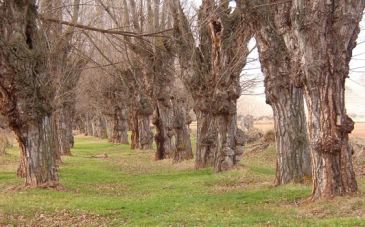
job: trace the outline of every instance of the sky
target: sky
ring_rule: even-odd
[[[353,51],[353,57],[350,63],[350,78],[346,82],[346,104],[347,112],[350,114],[364,115],[364,116],[361,120],[365,120],[365,16],[364,17],[360,25],[361,29],[357,42],[358,44]],[[261,79],[257,87],[249,92],[243,92],[243,94],[238,101],[238,112],[241,114],[250,114],[255,116],[268,115],[272,115],[271,107],[265,103],[264,87],[263,82],[263,76],[260,67],[260,63],[258,60],[254,61],[249,61],[258,58],[257,50],[254,50],[248,57],[248,63],[245,67],[243,73],[251,75],[258,75]],[[196,8],[201,4],[201,0],[189,0]],[[254,47],[255,43],[254,38],[249,44],[250,47]],[[251,92],[255,95],[246,94]]]
[[[364,116],[361,120],[365,120],[365,50],[365,16],[360,24],[361,30],[357,42],[358,44],[353,51],[353,57],[350,63],[350,75],[346,82],[346,104],[347,112],[350,114],[364,115]],[[244,93],[238,101],[238,111],[242,114],[250,114],[255,116],[266,115],[272,115],[271,107],[265,103],[265,99],[263,81],[261,81],[255,89],[250,92],[258,95],[245,95]],[[260,69],[260,61],[255,61],[247,64],[245,67],[243,73],[258,75],[263,79],[262,73]],[[248,56],[248,59],[256,59],[258,56],[257,49]],[[249,44],[252,48],[255,44],[255,41],[253,39]]]

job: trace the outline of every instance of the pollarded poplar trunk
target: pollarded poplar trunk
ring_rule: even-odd
[[[15,130],[20,147],[22,152],[21,169],[18,173],[26,179],[26,185],[32,187],[55,187],[58,183],[58,176],[55,158],[55,147],[51,123],[49,116],[45,116],[38,122],[30,122],[26,125]]]
[[[214,162],[214,153],[216,153],[217,146],[216,141],[217,136],[217,132],[213,118],[212,114],[197,110],[199,111],[195,111],[197,119],[197,130],[196,153],[195,162],[196,168],[202,168],[210,166],[213,166]]]
[[[106,139],[107,137],[106,123],[104,118],[101,116],[95,116],[92,120],[91,122],[92,126],[92,135],[95,137],[102,139]]]
[[[174,117],[173,126],[175,133],[175,140],[176,147],[175,152],[173,155],[173,161],[175,162],[179,162],[185,160],[192,159],[193,157],[191,142],[187,119],[187,114],[185,109],[183,100],[179,100],[174,99],[173,101]]]
[[[138,141],[140,149],[145,150],[147,150],[152,149],[153,139],[153,134],[151,130],[151,123],[150,116],[148,115],[139,115],[138,120],[138,128],[139,136]]]
[[[129,144],[128,139],[128,112],[126,108],[120,108],[118,107],[115,112],[114,117],[114,123],[112,141],[115,143]]]
[[[155,140],[157,148],[156,154],[155,156],[156,160],[160,160],[172,157],[172,156],[175,151],[175,144],[173,144],[172,138],[174,134],[172,126],[173,117],[172,104],[168,98],[164,99],[160,98],[156,103],[155,112],[153,118],[153,123],[156,128]]]
[[[71,155],[71,148],[73,145],[72,123],[72,118],[70,115],[70,110],[66,109],[60,109],[56,114],[55,112],[55,116],[57,131],[57,141],[59,145],[59,150],[61,155]]]
[[[89,115],[91,114],[86,114],[85,119],[85,135],[88,136],[94,136],[94,129],[91,116]]]
[[[303,89],[296,86],[303,86],[295,84],[295,79],[299,77],[301,73],[300,65],[298,61],[297,50],[293,49],[289,50],[285,43],[284,37],[288,37],[289,30],[283,37],[281,30],[282,25],[280,20],[287,16],[285,7],[280,6],[276,8],[264,9],[258,8],[254,18],[256,28],[256,37],[261,65],[265,76],[265,84],[266,102],[272,107],[274,118],[276,145],[277,156],[276,169],[276,177],[275,182],[277,185],[284,184],[291,182],[302,183],[306,177],[311,176],[311,164],[309,147],[307,137],[306,121],[305,117],[304,106]],[[296,47],[295,44],[290,47]]]
[[[299,88],[292,87],[289,94],[282,94],[275,102],[271,104],[273,109],[274,115],[275,134],[276,142],[277,156],[276,179],[275,181],[277,185],[292,182],[299,183],[303,183],[306,177],[311,177],[311,165],[310,152],[307,137],[304,107],[303,90]],[[280,93],[287,93],[287,91],[283,91]]]
[[[106,121],[107,120],[103,119],[105,118],[101,116],[99,118],[98,116],[96,123],[97,121],[96,129],[97,127],[97,137],[103,139],[107,139]]]
[[[225,171],[229,169],[239,161],[243,151],[241,149],[236,142],[237,124],[237,114],[227,114],[225,115],[218,115],[217,119],[218,131],[218,141],[217,139],[218,148],[217,157],[215,157],[214,169],[216,172]]]
[[[136,110],[133,110],[131,116],[131,121],[130,119],[132,131],[131,138],[131,149],[139,149],[139,135],[138,118],[138,114]]]
[[[212,0],[203,0],[198,17],[200,42],[198,47],[195,46],[193,34],[188,21],[178,0],[171,0],[170,8],[174,21],[174,29],[175,43],[179,49],[178,54],[181,67],[193,72],[191,76],[188,75],[182,79],[189,89],[194,99],[198,125],[196,164],[197,168],[213,165],[216,172],[226,170],[238,162],[239,156],[242,152],[236,141],[243,142],[237,139],[237,130],[236,119],[237,111],[236,104],[240,94],[239,76],[246,62],[246,58],[249,52],[247,46],[252,35],[252,31],[243,14],[244,1],[236,1],[236,8],[232,12],[227,1],[218,3]]]
[[[355,0],[345,1],[337,1],[293,0],[292,18],[299,45],[300,50],[303,55],[303,68],[305,79],[305,94],[309,118],[308,128],[310,133],[313,171],[313,190],[312,199],[342,195],[357,192],[358,188],[352,164],[352,149],[349,143],[348,134],[354,129],[354,123],[346,113],[345,104],[345,81],[349,74],[349,62],[352,56],[352,51],[356,44],[357,35],[360,31],[359,26],[365,5],[364,1]]]
[[[153,112],[152,106],[149,101],[145,96],[141,94],[137,94],[135,98],[134,104],[131,108],[131,117],[130,121],[132,130],[131,141],[131,149],[140,149],[145,150],[152,149],[153,138],[153,134],[151,130],[151,121],[150,117]]]
[[[109,142],[113,142],[113,137],[114,121],[113,116],[107,115],[106,119],[106,123],[107,137]]]

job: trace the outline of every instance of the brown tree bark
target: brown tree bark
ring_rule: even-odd
[[[291,182],[302,183],[306,177],[311,176],[311,164],[309,146],[307,136],[306,121],[304,108],[303,89],[303,84],[298,82],[296,78],[300,77],[301,72],[300,63],[298,60],[298,51],[295,49],[288,49],[284,39],[289,36],[291,31],[282,29],[281,21],[288,16],[288,8],[281,5],[268,8],[260,8],[250,11],[255,27],[256,38],[262,70],[265,76],[265,83],[266,102],[272,107],[274,118],[277,157],[276,170],[276,179],[275,181],[277,185],[284,184]],[[289,46],[296,48],[298,44]]]
[[[128,137],[128,110],[125,108],[117,108],[115,111],[114,115],[114,119],[112,141],[114,143],[129,144]]]
[[[131,106],[131,113],[132,115],[131,120],[132,126],[131,145],[132,149],[140,149],[145,150],[152,149],[153,138],[153,134],[150,127],[151,123],[151,119],[149,118],[153,115],[153,110],[151,102],[141,91],[136,89],[132,98],[134,100]]]
[[[173,112],[172,105],[169,94],[161,94],[164,96],[159,96],[156,103],[155,110],[152,123],[155,125],[156,132],[155,137],[155,141],[157,148],[156,154],[155,156],[156,160],[160,160],[172,157],[172,156],[175,151],[175,146],[172,139],[174,132],[172,126],[173,116]]]
[[[92,122],[92,118],[90,114],[88,113],[86,113],[85,120],[85,130],[86,128],[85,132],[86,130],[85,135],[88,136],[93,136],[94,134],[93,126]]]
[[[237,129],[237,110],[236,106],[240,91],[239,75],[245,64],[248,53],[247,44],[252,36],[252,32],[242,13],[243,6],[241,1],[236,1],[236,8],[231,13],[227,2],[217,4],[211,0],[204,0],[199,12],[199,34],[200,40],[198,49],[195,46],[195,42],[186,17],[178,0],[172,0],[170,6],[174,20],[174,33],[180,65],[185,70],[192,72],[182,79],[193,95],[198,124],[198,129],[196,159],[196,168],[213,165],[216,172],[227,170],[237,163],[242,152],[238,147],[236,135]]]
[[[153,139],[153,134],[151,130],[151,124],[150,115],[139,115],[138,120],[138,128],[139,136],[138,140],[140,149],[145,150],[147,150],[152,149]]]
[[[52,129],[50,117],[46,116],[38,121],[29,123],[26,128],[15,129],[22,153],[23,160],[21,160],[20,175],[25,177],[26,185],[33,187],[53,187],[58,185],[58,179],[57,168],[55,158],[55,142],[52,137]]]
[[[349,135],[354,127],[354,123],[346,113],[345,104],[345,81],[349,74],[349,62],[352,56],[352,51],[356,44],[357,35],[360,31],[359,26],[365,6],[365,2],[357,0],[341,1],[294,0],[292,11],[292,20],[302,56],[302,61],[304,74],[305,94],[309,117],[308,122],[311,145],[313,172],[313,199],[324,198],[353,193],[358,190],[352,163],[352,149],[349,143]]]
[[[54,138],[51,121],[52,115],[52,106],[53,92],[49,85],[52,83],[52,78],[48,73],[46,66],[48,62],[48,54],[45,47],[45,39],[42,32],[39,32],[36,24],[37,8],[34,1],[9,1],[0,3],[0,17],[8,19],[0,24],[0,72],[0,112],[9,119],[9,125],[16,135],[22,152],[22,169],[26,180],[26,184],[33,187],[52,187],[58,185],[58,180],[57,167],[55,159],[55,153]]]
[[[71,149],[73,145],[73,143],[72,124],[73,122],[70,109],[62,108],[54,114],[55,116],[57,134],[57,138],[61,155],[71,155]]]
[[[173,123],[173,127],[175,136],[175,145],[176,147],[175,152],[173,155],[173,161],[176,162],[180,162],[184,160],[192,159],[193,157],[192,148],[191,144],[187,118],[188,117],[188,113],[186,111],[185,106],[184,99],[176,98],[174,98],[172,102],[173,102],[174,119]]]
[[[136,110],[132,110],[134,111],[131,111],[131,119],[130,121],[132,130],[131,135],[131,149],[139,149],[139,137],[138,116],[138,112]]]

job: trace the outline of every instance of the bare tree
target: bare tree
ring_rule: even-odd
[[[217,3],[211,0],[205,0],[200,8],[198,21],[199,27],[198,35],[199,39],[197,46],[187,17],[184,13],[179,0],[170,0],[170,8],[174,21],[174,36],[181,68],[188,72],[183,80],[192,94],[195,104],[195,111],[198,123],[197,139],[196,168],[213,165],[215,171],[227,170],[237,163],[242,152],[239,147],[237,136],[237,100],[240,95],[240,89],[239,76],[246,62],[246,58],[249,52],[247,45],[253,33],[243,14],[241,1],[236,1],[236,8],[231,12],[228,1]]]
[[[348,134],[354,129],[354,121],[347,115],[345,107],[345,81],[349,73],[349,62],[351,58],[353,49],[356,45],[356,40],[360,30],[359,26],[365,6],[365,1],[361,0],[340,1],[294,0],[291,15],[294,32],[299,44],[299,49],[302,55],[303,79],[305,87],[305,97],[308,108],[309,122],[313,171],[313,199],[355,193],[358,189],[352,164],[352,149],[349,143]]]
[[[296,40],[293,36],[293,32],[285,29],[281,23],[289,17],[288,4],[273,5],[275,6],[265,7],[261,6],[252,8],[249,13],[252,17],[252,21],[255,25],[255,33],[261,66],[265,76],[264,85],[265,83],[266,103],[272,106],[274,117],[277,156],[276,173],[276,184],[285,184],[291,182],[303,182],[306,176],[311,176],[311,164],[309,146],[307,136],[306,121],[304,107],[303,88],[303,84],[299,79],[302,73],[299,54]],[[292,41],[291,49],[286,48],[285,39]],[[254,2],[258,5],[264,5],[266,1]]]
[[[54,96],[52,85],[52,78],[49,73],[49,57],[44,35],[40,31],[37,22],[37,9],[34,1],[2,1],[0,4],[0,18],[2,18],[0,26],[0,109],[2,114],[8,119],[10,127],[16,134],[21,150],[23,158],[22,161],[24,168],[24,175],[27,185],[36,187],[43,186],[56,186],[58,182],[57,166],[55,160],[55,142],[53,136],[53,131],[51,122],[52,112],[52,100]]]

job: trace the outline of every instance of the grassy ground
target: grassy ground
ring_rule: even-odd
[[[73,157],[65,157],[60,170],[60,179],[63,189],[27,189],[22,187],[23,181],[14,177],[19,153],[15,147],[4,157],[0,157],[0,224],[51,226],[119,226],[123,225],[138,226],[228,226],[257,225],[280,226],[323,225],[365,225],[365,196],[361,194],[351,198],[347,197],[313,203],[302,202],[310,195],[310,185],[290,185],[273,188],[275,153],[273,146],[262,152],[246,152],[241,165],[230,171],[214,175],[210,169],[194,170],[193,160],[174,165],[168,160],[155,162],[152,151],[131,151],[127,145],[115,145],[94,138],[78,136],[76,140],[76,146],[73,150]],[[365,184],[363,176],[359,178],[360,189],[364,192]],[[105,153],[109,156],[106,158],[92,158]]]

